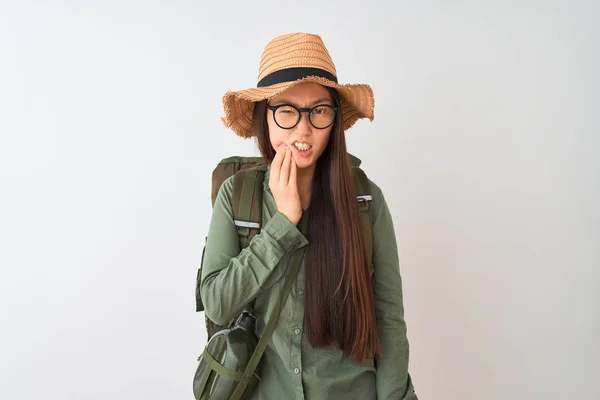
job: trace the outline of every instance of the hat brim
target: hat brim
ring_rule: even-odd
[[[336,89],[340,95],[341,109],[343,120],[343,129],[346,130],[353,126],[358,119],[368,118],[371,122],[374,118],[374,96],[371,87],[365,84],[339,84],[325,78],[316,76],[309,76],[295,81],[279,83],[271,86],[235,91],[228,91],[223,97],[223,103],[225,114],[222,120],[226,127],[230,128],[239,136],[246,138],[255,136],[253,129],[252,118],[254,103],[275,97],[290,88],[304,82],[314,82]]]

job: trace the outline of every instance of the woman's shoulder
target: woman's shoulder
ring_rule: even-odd
[[[369,185],[370,192],[373,199],[373,203],[376,204],[380,204],[384,199],[384,195],[382,190],[380,186],[369,176],[368,172],[363,170],[366,174]]]
[[[380,186],[374,182],[371,178],[368,178],[371,192],[372,196],[384,197],[383,196],[383,192]]]
[[[375,222],[379,221],[379,223],[387,224],[387,222],[391,223],[391,215],[390,210],[383,191],[381,187],[371,179],[369,177],[369,182],[371,191],[372,201],[372,210],[374,219],[374,223]]]

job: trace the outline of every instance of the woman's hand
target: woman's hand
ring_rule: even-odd
[[[300,221],[302,214],[302,210],[300,198],[297,185],[297,166],[292,154],[291,149],[286,145],[282,143],[279,147],[271,165],[271,170],[269,182],[269,186],[273,194],[278,210],[287,217],[289,221],[296,225]]]

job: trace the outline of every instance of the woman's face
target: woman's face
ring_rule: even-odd
[[[271,145],[276,151],[281,143],[285,143],[291,147],[293,156],[298,168],[302,169],[314,166],[327,146],[333,124],[324,129],[317,129],[311,123],[307,112],[303,112],[297,125],[290,129],[283,129],[275,122],[274,111],[267,109],[267,121]],[[320,104],[335,105],[330,93],[324,86],[313,82],[305,82],[290,88],[272,99],[267,103],[271,106],[277,106],[283,104],[289,104],[301,108],[310,108]],[[290,112],[294,113],[293,109],[288,110],[281,108],[278,112],[278,123],[290,117]],[[314,123],[328,111],[324,110],[316,110],[312,117]]]

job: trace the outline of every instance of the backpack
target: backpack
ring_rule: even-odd
[[[262,158],[258,157],[247,157],[235,156],[221,160],[213,171],[212,180],[211,202],[213,207],[220,188],[224,181],[233,176],[232,208],[234,221],[237,227],[240,243],[242,249],[248,246],[254,236],[259,233],[262,221],[262,198],[264,177],[267,167]],[[348,153],[352,169],[357,199],[363,220],[367,240],[369,261],[372,275],[374,271],[372,260],[373,243],[372,226],[373,222],[372,209],[372,199],[368,177],[360,167],[361,160]],[[200,266],[197,272],[195,292],[197,312],[204,311],[200,290],[202,267],[206,245],[206,236]],[[232,319],[227,325],[218,325],[205,316],[205,324],[209,340],[218,331],[234,326],[237,316]]]

